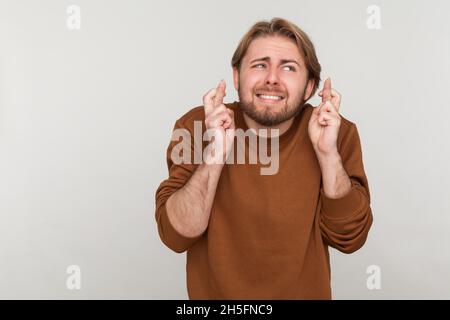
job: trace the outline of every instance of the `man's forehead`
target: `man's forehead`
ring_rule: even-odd
[[[280,60],[284,59],[289,60],[294,59],[300,62],[304,60],[301,53],[295,42],[285,37],[275,36],[270,36],[268,37],[261,37],[256,39],[252,41],[244,57],[248,62],[258,58],[268,57],[272,60]]]

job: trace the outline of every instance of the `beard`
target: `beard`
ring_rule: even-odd
[[[250,118],[261,125],[268,127],[276,126],[298,115],[302,110],[306,102],[303,98],[306,88],[306,84],[304,89],[299,96],[295,97],[292,102],[288,103],[288,99],[286,95],[278,104],[268,105],[261,101],[256,102],[259,105],[255,105],[255,94],[253,91],[251,99],[244,99],[240,85],[238,88],[239,101],[243,112]],[[274,92],[275,96],[277,91],[272,88],[267,87],[262,89],[268,92]]]

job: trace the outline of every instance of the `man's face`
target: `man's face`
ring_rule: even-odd
[[[244,112],[252,119],[263,126],[275,126],[297,115],[310,95],[314,84],[312,80],[308,82],[308,73],[302,57],[295,43],[286,37],[278,36],[269,36],[255,39],[251,43],[241,63],[240,71],[233,69],[234,84],[239,95],[239,99]]]

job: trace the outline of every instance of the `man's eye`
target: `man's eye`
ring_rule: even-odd
[[[286,66],[283,68],[287,68],[291,71],[296,71],[295,67],[291,66]]]
[[[252,66],[255,68],[259,68],[259,66],[265,67],[265,65],[263,64],[259,64]]]

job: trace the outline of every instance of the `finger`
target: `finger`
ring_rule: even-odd
[[[209,115],[213,110],[214,108],[214,104],[213,97],[215,96],[217,89],[215,88],[211,89],[203,96],[203,101],[205,112],[205,116]]]
[[[231,123],[230,127],[233,128],[235,128],[235,121],[234,114],[233,110],[232,110],[228,108],[227,107],[227,112],[228,112],[231,118]]]
[[[331,89],[331,101],[334,106],[335,106],[337,111],[339,111],[339,109],[341,101],[341,96],[339,92],[333,89]]]
[[[214,98],[214,106],[217,106],[223,103],[223,99],[226,93],[225,91],[226,89],[226,84],[224,80],[221,80],[218,85],[217,88],[216,94]]]
[[[327,112],[333,114],[338,114],[338,110],[337,108],[331,101],[327,100],[323,105],[321,111]]]
[[[334,112],[333,114],[333,112],[329,112],[324,109],[318,114],[318,117],[326,116],[327,117],[338,118],[339,116],[339,114]]]
[[[220,104],[220,105],[213,107],[213,111],[208,115],[211,117],[213,117],[218,114],[224,112],[228,109],[224,104]]]
[[[222,113],[228,113],[232,119],[232,126],[234,123],[234,114],[232,110],[228,108],[223,104],[222,104],[217,107],[216,106],[213,110],[205,120],[205,124],[206,122],[210,122],[210,120],[215,118],[218,115]]]
[[[318,117],[318,122],[323,125],[326,125],[330,123],[328,122],[334,119],[334,116],[330,114],[325,112],[321,112]]]
[[[225,127],[225,126],[229,127],[231,125],[232,121],[232,120],[228,112],[222,112],[209,120],[209,124],[210,128],[217,128],[221,126]]]
[[[325,81],[324,86],[322,92],[322,100],[323,102],[327,100],[331,100],[331,79],[329,78],[328,77]]]
[[[317,116],[318,116],[318,115],[321,111],[325,103],[326,102],[321,102],[316,108],[315,106],[314,112]]]
[[[222,121],[221,126],[225,129],[226,129],[230,128],[232,124],[232,120],[228,112],[227,112],[220,116],[221,117],[220,120]]]
[[[323,102],[318,106],[320,111],[321,108],[325,106],[325,103],[328,107],[326,109],[329,111],[333,112],[339,112],[340,103],[341,101],[341,97],[339,93],[336,90],[332,89],[331,92],[331,100],[327,100]],[[332,107],[332,109],[330,111],[329,108],[330,107]]]

